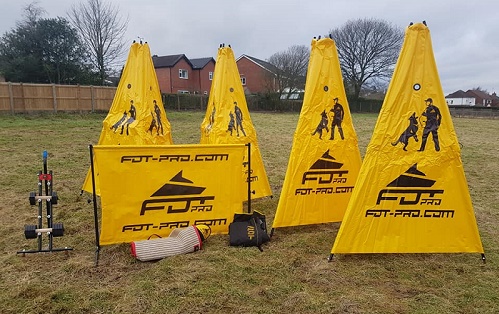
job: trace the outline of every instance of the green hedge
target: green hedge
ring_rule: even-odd
[[[249,111],[264,111],[287,112],[300,112],[302,106],[303,100],[280,100],[278,94],[257,94],[255,95],[246,95],[247,106]],[[204,95],[178,94],[162,94],[164,106],[166,110],[200,110],[205,111],[208,103],[208,96]],[[353,101],[349,100],[350,112],[369,112],[376,113],[380,111],[382,103],[382,100],[372,100],[360,99],[357,101]]]

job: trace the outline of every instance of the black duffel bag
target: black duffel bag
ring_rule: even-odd
[[[260,251],[264,251],[260,246],[270,240],[270,238],[267,231],[265,215],[264,215],[257,211],[253,211],[252,213],[234,214],[234,220],[229,226],[229,241],[230,246],[245,246],[243,247],[256,246]]]

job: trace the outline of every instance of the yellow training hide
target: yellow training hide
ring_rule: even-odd
[[[331,253],[430,253],[483,252],[469,192],[460,155],[460,148],[449,110],[445,100],[433,54],[430,32],[424,23],[409,25],[406,31],[404,43],[361,168],[357,183],[332,249]]]
[[[156,75],[148,44],[133,43],[131,47],[114,99],[108,114],[103,122],[103,126],[98,143],[100,145],[168,145],[173,144],[170,124],[166,116]],[[92,193],[91,173],[88,171],[82,190]],[[96,194],[100,196],[98,177],[97,173],[96,180]]]
[[[229,47],[219,47],[218,53],[205,117],[201,125],[201,144],[244,144],[251,143],[251,170],[250,177],[252,194],[250,198],[259,198],[272,195],[272,193],[258,146],[257,135],[252,122],[247,106],[246,100],[239,73],[232,49]],[[246,153],[244,161],[244,168],[241,174],[241,182],[246,188],[248,180],[248,157]]]
[[[317,40],[312,40],[311,52],[306,81],[304,100],[294,138],[283,187],[272,228],[341,221],[343,217],[357,178],[361,163],[356,133],[353,126],[343,82],[336,46],[333,40],[328,38]]]

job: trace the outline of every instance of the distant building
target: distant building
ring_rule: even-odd
[[[475,99],[475,105],[478,106],[491,107],[492,103],[492,99],[490,95],[485,92],[478,90],[468,90],[466,93]]]
[[[201,93],[205,95],[209,94],[211,87],[215,65],[215,60],[211,57],[204,58],[190,59],[192,66],[194,78],[193,79],[198,82],[197,86],[199,86],[199,92],[194,91],[194,93]]]
[[[499,96],[494,92],[490,95],[492,100],[492,105],[490,106],[495,107],[499,107]]]
[[[152,57],[160,89],[162,93],[172,93],[201,94],[208,95],[211,85],[215,65],[215,61],[212,57],[193,59],[189,59],[182,53],[177,55],[159,56],[155,55]]]
[[[495,93],[490,95],[483,91],[479,90],[469,90],[465,92],[461,90],[459,90],[446,96],[445,98],[448,105],[461,106],[480,106],[484,107],[499,106],[499,99]]]
[[[475,106],[475,98],[465,92],[461,90],[459,90],[455,92],[450,94],[445,97],[447,105],[456,105],[471,106]]]
[[[187,58],[185,54],[161,56],[155,55],[152,57],[160,89],[162,93],[175,93],[198,94],[208,95],[210,90],[216,61],[211,57],[192,59]],[[246,55],[242,55],[236,61],[242,85],[246,94],[254,94],[268,92],[276,92],[278,89],[275,66],[265,61]]]
[[[294,100],[303,99],[304,95],[304,89],[296,89],[290,90],[290,88],[289,87],[285,87],[282,92],[280,98],[282,100],[286,100],[286,99],[290,100]]]
[[[269,91],[273,92],[277,91],[277,80],[276,76],[277,70],[275,66],[265,61],[243,54],[236,61],[242,84],[246,94],[253,94],[269,92]]]

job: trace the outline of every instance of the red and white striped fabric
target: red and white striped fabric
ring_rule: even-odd
[[[178,228],[173,230],[167,238],[161,238],[131,242],[131,252],[134,257],[141,261],[148,261],[161,259],[166,257],[194,252],[201,249],[203,238],[196,226],[190,226],[186,228]]]

